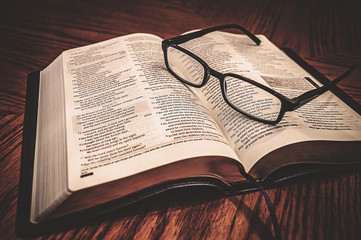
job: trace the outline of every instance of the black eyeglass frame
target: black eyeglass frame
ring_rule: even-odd
[[[261,40],[240,25],[234,24],[228,24],[208,28],[171,38],[162,41],[162,49],[164,54],[165,64],[169,72],[180,81],[193,87],[200,88],[204,86],[209,80],[211,76],[218,78],[220,81],[222,95],[225,102],[235,110],[252,119],[265,123],[274,125],[280,122],[287,111],[292,111],[304,105],[336,86],[337,83],[344,79],[354,70],[355,66],[351,66],[348,70],[329,83],[317,88],[306,92],[297,97],[291,99],[272,89],[249,78],[232,73],[221,73],[209,67],[209,65],[199,57],[186,49],[178,45],[212,32],[227,29],[238,29],[247,35],[256,45],[260,45]],[[278,117],[273,121],[260,118],[247,113],[233,105],[227,98],[226,82],[225,78],[229,76],[240,79],[248,83],[256,86],[271,94],[279,99],[281,103],[281,106]],[[170,68],[168,60],[167,50],[170,46],[184,53],[199,62],[204,67],[204,76],[203,81],[199,84],[195,84],[187,81],[179,76]]]

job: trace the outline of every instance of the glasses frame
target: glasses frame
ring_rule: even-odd
[[[241,31],[245,34],[257,45],[261,45],[261,40],[240,25],[234,24],[228,24],[208,28],[186,34],[171,38],[162,41],[162,48],[167,69],[171,74],[183,83],[193,87],[200,88],[207,84],[211,76],[219,79],[223,98],[228,105],[238,112],[252,119],[260,122],[274,125],[280,122],[283,118],[286,112],[295,110],[316,98],[336,86],[336,84],[347,77],[354,70],[355,66],[351,66],[349,69],[329,83],[306,92],[296,97],[291,99],[272,89],[252,79],[233,73],[221,73],[213,69],[204,61],[201,58],[179,45],[186,42],[212,32],[221,30],[232,29],[237,29]],[[276,97],[280,100],[281,104],[279,115],[274,121],[262,119],[247,113],[233,105],[227,98],[226,82],[225,77],[232,77],[240,79],[248,83],[258,87]],[[180,51],[199,62],[203,66],[204,72],[204,76],[203,81],[199,84],[190,83],[179,76],[170,68],[168,60],[168,53],[167,51],[170,46]]]

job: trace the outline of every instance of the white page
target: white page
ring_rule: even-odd
[[[237,158],[233,150],[227,145],[227,141],[219,128],[207,111],[185,86],[173,78],[165,68],[161,46],[161,39],[153,35],[147,34],[132,34],[88,46],[70,50],[63,53],[65,88],[69,183],[69,187],[72,191],[128,176],[152,168],[183,159],[206,155],[225,156]]]
[[[344,141],[361,140],[361,117],[333,94],[328,92],[293,112],[288,112],[280,123],[274,126],[262,123],[248,118],[230,108],[222,96],[218,79],[211,77],[207,85],[200,89],[192,88],[208,107],[239,157],[247,172],[262,157],[273,150],[286,145],[302,141],[315,140],[333,140]],[[308,77],[320,86],[322,85],[300,67],[262,35],[258,35],[262,42],[259,47],[245,35],[235,35],[228,33],[214,32],[182,44],[183,47],[199,56],[212,68],[222,73],[234,73],[248,77],[276,90],[290,97],[295,97],[314,87],[303,77]]]
[[[65,118],[63,108],[63,98],[64,94],[62,84],[63,80],[62,69],[62,60],[60,55],[47,68],[40,72],[39,89],[38,109],[36,133],[36,141],[34,155],[34,164],[32,196],[30,219],[34,223],[39,221],[55,208],[68,196],[66,178],[67,173],[66,164],[66,148],[65,125]]]

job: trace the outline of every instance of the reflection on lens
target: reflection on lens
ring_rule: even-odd
[[[230,103],[241,111],[255,117],[268,121],[275,121],[278,117],[280,113],[281,109],[281,102],[278,98],[273,95],[262,89],[239,78],[228,76],[225,79],[226,95],[227,99]]]
[[[170,68],[177,76],[181,78],[185,81],[192,84],[197,85],[201,85],[203,81],[205,73],[205,70],[201,63],[197,61],[197,60],[185,53],[171,46],[169,46],[167,52],[168,59],[168,63]]]

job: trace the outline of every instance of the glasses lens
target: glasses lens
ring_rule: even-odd
[[[197,60],[189,55],[171,46],[169,46],[167,50],[168,63],[171,70],[175,74],[184,81],[189,83],[193,85],[200,86],[205,78],[205,69],[201,63]]]
[[[257,118],[262,119],[268,121],[276,121],[280,113],[281,109],[281,102],[278,98],[264,90],[239,78],[229,76],[225,76],[225,87],[226,95],[227,99],[230,103],[241,111]]]

